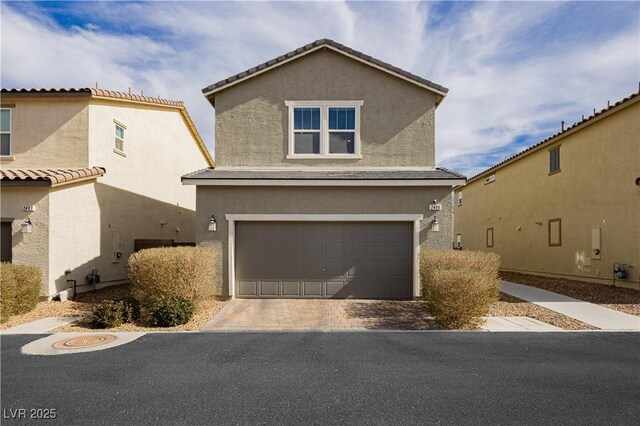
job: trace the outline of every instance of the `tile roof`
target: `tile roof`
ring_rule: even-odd
[[[102,176],[107,172],[104,167],[92,167],[90,168],[42,169],[4,169],[0,170],[0,185],[5,186],[26,186],[35,184],[35,186],[49,186],[53,187],[83,180],[92,179]]]
[[[637,92],[599,111],[595,112],[592,115],[582,119],[561,131],[529,147],[491,167],[469,178],[467,182],[468,183],[475,180],[481,176],[500,167],[506,163],[509,163],[527,154],[532,150],[544,144],[550,144],[557,138],[583,125],[588,125],[591,121],[605,113],[640,96],[640,92]]]
[[[122,92],[93,88],[73,88],[67,89],[63,88],[15,89],[1,88],[0,95],[11,97],[12,96],[32,98],[61,97],[89,97],[102,99],[117,100],[128,102],[156,105],[178,109],[183,117],[187,125],[192,133],[201,152],[210,166],[214,166],[214,161],[209,152],[186,108],[183,102]]]
[[[301,56],[310,51],[315,50],[323,46],[328,46],[339,52],[355,57],[374,66],[380,67],[390,72],[394,73],[439,92],[442,96],[446,96],[449,89],[445,87],[387,63],[329,39],[324,38],[315,41],[285,54],[232,76],[210,85],[201,90],[207,96],[210,92],[219,90],[226,86],[245,78],[249,78],[254,74],[276,66],[295,57]]]
[[[208,168],[190,173],[182,177],[183,180],[215,179],[230,180],[456,180],[465,179],[465,176],[456,173],[448,170],[439,168],[434,170],[320,170],[238,170]]]
[[[150,97],[129,93],[92,88],[72,88],[68,89],[62,88],[49,88],[51,89],[42,88],[38,89],[34,88],[28,89],[24,88],[18,89],[13,89],[1,88],[1,95],[20,95],[37,97],[43,95],[51,95],[51,94],[64,96],[91,97],[101,97],[152,104],[176,107],[180,108],[184,107],[184,103],[180,101],[169,100],[155,97]]]

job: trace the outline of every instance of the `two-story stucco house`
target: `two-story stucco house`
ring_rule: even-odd
[[[100,279],[100,286],[125,282],[127,258],[134,250],[136,242],[166,244],[195,241],[195,190],[181,185],[180,176],[197,166],[212,166],[213,162],[182,102],[173,101],[97,89],[24,90],[2,89],[1,113],[2,149],[0,157],[0,174],[2,261],[40,266],[43,277],[41,296],[51,297],[76,283],[78,291],[93,289],[97,285],[88,285],[87,275],[96,269]]]
[[[640,289],[640,93],[636,93],[592,115],[469,179],[465,187],[456,188],[455,227],[455,245],[463,249],[493,251],[501,256],[503,270],[580,280]]]
[[[202,91],[215,109],[216,166],[183,176],[183,184],[197,186],[196,242],[214,242],[223,246],[224,287],[231,297],[256,298],[413,298],[419,294],[417,257],[421,248],[450,248],[452,235],[451,200],[452,186],[464,184],[463,176],[435,167],[435,109],[448,93],[446,88],[324,38],[207,87]]]

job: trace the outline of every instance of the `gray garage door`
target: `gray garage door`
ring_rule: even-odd
[[[386,223],[376,222],[238,222],[236,230],[236,296],[259,298],[347,298],[406,299],[412,297],[412,224],[395,222]]]

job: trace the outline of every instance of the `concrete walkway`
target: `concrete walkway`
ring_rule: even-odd
[[[535,304],[575,319],[603,330],[617,330],[640,331],[640,317],[613,310],[594,304],[534,287],[503,281],[502,280],[501,291],[512,296]]]
[[[46,334],[50,330],[57,328],[78,320],[83,319],[80,317],[49,317],[33,321],[15,326],[7,329],[0,332],[0,334]]]

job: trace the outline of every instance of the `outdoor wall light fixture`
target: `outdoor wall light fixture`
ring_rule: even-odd
[[[21,232],[24,233],[32,233],[32,229],[33,225],[30,219],[31,218],[25,218],[21,226]]]
[[[435,232],[439,232],[440,230],[440,225],[438,221],[436,216],[434,214],[434,217],[432,221],[432,231]]]
[[[211,217],[208,224],[208,231],[215,232],[217,229],[217,224],[214,215],[211,215]]]

